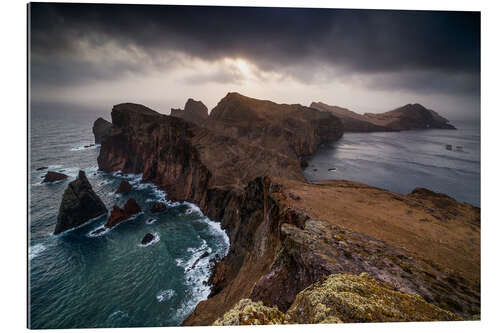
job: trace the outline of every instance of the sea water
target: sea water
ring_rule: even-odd
[[[338,141],[324,145],[309,161],[309,165],[304,171],[306,178],[311,181],[343,179],[357,181],[395,192],[407,194],[417,187],[424,187],[434,191],[449,195],[457,200],[480,206],[480,128],[478,123],[468,123],[452,122],[458,130],[444,130],[434,129],[393,132],[359,133],[347,133]]]
[[[206,218],[194,204],[168,201],[168,196],[152,184],[141,182],[141,175],[98,172],[97,159],[100,146],[84,147],[94,142],[91,128],[94,120],[101,115],[109,120],[109,114],[100,114],[89,112],[66,112],[59,110],[44,112],[32,109],[30,125],[29,217],[28,250],[29,272],[28,300],[29,324],[31,328],[119,327],[144,326],[167,326],[180,325],[200,301],[207,298],[211,289],[207,282],[210,272],[210,260],[218,256],[223,257],[229,249],[229,239],[219,224]],[[69,182],[75,179],[80,169],[85,171],[94,190],[101,198],[110,211],[114,204],[122,207],[129,197],[134,198],[143,209],[143,213],[119,225],[101,236],[93,237],[89,233],[106,223],[106,216],[95,219],[79,228],[54,237],[53,233],[62,196]],[[42,184],[42,178],[47,171],[58,171],[70,176],[67,180]],[[114,193],[122,179],[126,179],[135,187],[131,192],[120,195]],[[151,213],[149,209],[153,201],[163,201],[168,207],[164,213]],[[146,246],[140,244],[142,239],[147,232],[154,234],[154,240]],[[35,170],[40,167],[48,167],[48,170]]]

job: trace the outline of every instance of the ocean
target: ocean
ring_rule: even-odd
[[[193,204],[168,201],[168,196],[152,184],[141,183],[141,175],[115,173],[111,174],[98,171],[97,162],[100,146],[84,147],[95,141],[91,129],[94,120],[101,116],[109,120],[110,113],[47,111],[32,109],[30,126],[29,213],[29,304],[29,323],[31,328],[84,328],[107,327],[179,326],[200,301],[208,297],[211,288],[206,283],[210,273],[210,260],[225,255],[229,249],[229,239],[218,223],[210,220]],[[395,133],[347,133],[337,142],[324,145],[310,160],[304,172],[308,180],[343,179],[354,180],[400,193],[407,193],[417,186],[422,186],[480,206],[480,135],[478,128],[457,124],[458,131],[442,130],[410,131]],[[75,230],[57,236],[53,235],[61,198],[69,182],[74,179],[80,169],[85,171],[90,182],[109,210],[115,205],[122,206],[130,196],[134,198],[145,211],[133,219],[124,222],[101,236],[93,237],[89,234],[104,224],[106,217],[96,219]],[[41,181],[47,170],[36,171],[40,166],[67,174],[70,179],[43,185]],[[134,186],[134,191],[123,195],[114,194],[122,179],[128,179]],[[151,202],[163,200],[169,209],[160,214],[149,213]],[[149,232],[155,235],[155,241],[146,247],[140,245],[143,236]],[[451,151],[446,149],[446,144],[454,145]],[[463,146],[458,152],[456,146]]]
[[[434,191],[446,194],[457,200],[469,203],[480,207],[480,124],[452,122],[458,130],[443,130],[435,129],[394,132],[359,133],[346,133],[339,141],[323,145],[315,155],[308,161],[309,165],[304,171],[305,177],[310,181],[343,179],[357,181],[377,187],[404,194],[410,193],[415,187],[424,187]],[[447,149],[446,145],[451,145],[451,150]]]
[[[194,309],[198,302],[208,297],[211,288],[206,283],[210,273],[210,260],[218,256],[223,257],[229,249],[229,239],[218,223],[208,220],[194,204],[173,202],[165,200],[165,194],[153,185],[140,182],[142,176],[120,173],[108,174],[97,170],[98,146],[87,148],[83,147],[95,142],[91,130],[94,119],[101,116],[109,120],[110,114],[85,113],[57,111],[44,112],[34,109],[31,114],[30,140],[29,211],[29,263],[28,320],[31,328],[84,328],[107,327],[178,326]],[[134,219],[124,222],[100,237],[92,237],[88,234],[105,223],[106,217],[99,218],[77,229],[57,236],[53,235],[60,203],[64,191],[71,180],[75,179],[80,169],[84,170],[94,190],[101,198],[109,210],[115,205],[122,207],[129,197],[134,197],[145,212]],[[47,170],[36,171],[40,167],[48,167],[48,170],[61,171],[71,177],[66,180],[50,184],[40,184]],[[135,187],[129,194],[119,195],[114,194],[122,179],[128,179]],[[166,202],[168,208],[164,213],[154,214],[149,212],[150,203],[160,200]],[[140,244],[143,236],[149,232],[155,235],[155,241],[146,247]]]

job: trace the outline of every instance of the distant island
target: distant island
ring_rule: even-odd
[[[419,129],[457,129],[449,123],[449,120],[441,116],[436,112],[426,108],[418,103],[414,104],[408,104],[388,112],[375,114],[371,113],[359,114],[348,109],[336,106],[332,106],[319,102],[312,102],[311,108],[331,113],[340,118],[344,126],[345,132],[366,132],[389,131],[397,131]]]
[[[194,202],[210,218],[220,222],[232,241],[229,254],[216,263],[209,281],[213,291],[208,299],[199,303],[183,325],[270,323],[313,323],[436,320],[457,320],[475,318],[480,314],[480,209],[442,194],[419,187],[406,196],[351,181],[306,182],[301,168],[307,157],[315,153],[321,144],[338,140],[347,131],[400,130],[422,128],[454,128],[445,118],[415,103],[380,115],[361,114],[315,102],[308,107],[297,104],[289,105],[250,98],[237,93],[228,93],[209,114],[202,102],[189,99],[184,109],[173,110],[172,116],[161,114],[142,105],[130,103],[115,105],[111,113],[112,123],[108,126],[98,119],[106,133],[99,132],[101,147],[98,159],[99,169],[106,172],[143,173],[142,182],[152,182],[165,191],[171,200]],[[322,306],[314,301],[325,289],[346,307],[342,309],[327,304]],[[352,303],[346,293],[336,293],[336,284],[358,298],[360,303]],[[384,299],[392,299],[387,305],[379,302]]]

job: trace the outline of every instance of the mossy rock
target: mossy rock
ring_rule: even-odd
[[[215,321],[212,325],[219,326],[250,325],[289,324],[289,319],[287,315],[278,310],[277,308],[264,306],[262,302],[254,302],[249,299],[241,299],[233,308],[227,312],[220,318]]]
[[[243,299],[222,317],[215,321],[213,325],[252,325],[275,324],[319,324],[376,322],[417,321],[441,321],[464,320],[459,316],[428,303],[420,295],[403,293],[394,290],[387,285],[377,281],[365,272],[359,275],[345,274],[332,274],[325,281],[312,284],[297,295],[294,302],[286,313],[280,312],[277,308],[264,306],[262,302],[254,302],[248,299]]]
[[[402,293],[394,290],[382,283],[378,282],[368,274],[364,273],[359,275],[343,274],[332,274],[323,282],[313,284],[298,294],[294,302],[287,313],[292,321],[299,323],[319,323],[332,318],[341,322],[382,322],[405,321],[439,321],[462,320],[459,316],[428,303],[419,295]]]

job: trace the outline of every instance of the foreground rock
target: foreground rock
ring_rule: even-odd
[[[157,213],[165,211],[167,207],[166,206],[164,203],[160,202],[154,202],[151,206],[151,212],[153,213]]]
[[[408,104],[388,112],[376,114],[374,113],[366,113],[362,115],[340,107],[332,106],[319,102],[313,102],[311,105],[313,108],[331,113],[339,117],[342,121],[345,127],[345,132],[363,132],[386,131],[396,131],[416,129],[427,129],[431,128],[438,129],[455,129],[455,127],[448,122],[450,121],[441,116],[436,112],[426,108],[419,104]]]
[[[267,307],[261,302],[254,302],[249,299],[241,299],[234,307],[213,323],[214,326],[225,326],[250,325],[291,324],[290,317],[274,307]]]
[[[204,123],[209,116],[207,107],[200,101],[196,101],[190,98],[189,98],[185,105],[184,110],[180,109],[171,109],[171,116],[178,117],[195,124],[200,125]]]
[[[42,181],[42,183],[53,182],[63,180],[67,178],[68,178],[68,176],[62,173],[50,171],[48,171],[46,175],[44,177]]]
[[[58,234],[62,232],[79,226],[92,219],[104,214],[107,214],[107,209],[102,201],[94,191],[85,174],[85,172],[80,170],[77,179],[69,183],[63,195],[57,219],[57,223],[55,229],[54,234]]]
[[[359,275],[347,274],[332,274],[325,281],[316,283],[308,287],[297,295],[293,303],[285,314],[277,309],[264,306],[262,302],[254,302],[248,299],[243,299],[232,309],[215,321],[213,325],[297,324],[321,324],[344,323],[419,321],[442,321],[461,320],[461,317],[428,303],[420,296],[413,294],[407,294],[396,291],[365,273]]]
[[[110,122],[100,117],[94,122],[92,130],[95,138],[95,143],[97,144],[101,144],[104,138],[107,134],[112,125],[111,124]]]
[[[128,181],[124,180],[119,184],[119,186],[115,193],[118,194],[125,193],[131,191],[133,187],[132,186]]]
[[[133,198],[129,198],[125,205],[123,209],[115,205],[113,208],[111,213],[105,225],[106,228],[111,228],[137,214],[141,212],[141,208]]]

